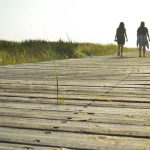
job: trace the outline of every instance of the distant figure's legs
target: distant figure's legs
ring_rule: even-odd
[[[145,56],[146,49],[145,46],[140,46],[139,49],[139,57],[142,57],[142,53],[144,58]]]
[[[121,56],[122,58],[123,54],[122,56],[123,52],[123,45],[119,44],[118,45],[118,56]]]
[[[145,54],[146,50],[145,46],[143,46],[143,57],[145,57]]]
[[[120,56],[123,57],[123,45],[121,45],[121,52]]]
[[[142,46],[139,46],[139,57],[141,57]]]
[[[120,44],[118,44],[118,56],[120,56]]]

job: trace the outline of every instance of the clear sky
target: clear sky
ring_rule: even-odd
[[[19,41],[27,39],[41,39],[55,41],[59,40],[60,38],[63,40],[68,40],[68,38],[73,41],[80,42],[92,42],[105,44],[110,43],[115,43],[114,40],[116,30],[122,20],[125,24],[129,41],[126,44],[126,46],[136,46],[136,31],[139,26],[141,21],[145,21],[145,24],[150,31],[150,7],[148,1],[150,0],[0,0],[0,39],[7,40],[12,40]]]

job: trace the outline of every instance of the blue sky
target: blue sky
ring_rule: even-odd
[[[68,40],[68,36],[71,41],[84,42],[92,42],[105,44],[110,43],[114,43],[114,40],[116,29],[122,20],[125,24],[129,41],[125,46],[136,46],[136,31],[141,21],[145,21],[146,26],[150,29],[149,9],[148,0],[139,0],[135,1],[131,0],[0,0],[0,39],[8,40],[12,40],[19,41],[27,39],[34,39],[57,40],[61,39],[64,40]]]

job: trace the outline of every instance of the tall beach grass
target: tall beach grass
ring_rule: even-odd
[[[51,41],[53,42],[41,40],[28,40],[20,42],[8,41],[1,40],[0,43],[0,65],[16,64],[23,63],[28,63],[33,62],[31,63],[42,61],[50,61],[58,59],[75,58],[77,58],[87,56],[94,56],[111,55],[115,53],[116,53],[117,46],[112,44],[105,45],[101,44],[85,43],[71,42],[66,42],[61,40],[57,41]],[[126,48],[123,50],[128,51],[133,51],[136,49]]]

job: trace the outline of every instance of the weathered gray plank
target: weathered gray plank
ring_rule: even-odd
[[[0,126],[12,127],[21,128],[33,129],[48,130],[73,132],[84,133],[97,134],[112,135],[125,136],[150,138],[150,126],[146,126],[132,125],[119,124],[107,123],[95,123],[83,121],[79,122],[64,120],[52,120],[32,118],[10,117],[5,117],[1,116],[0,122]]]
[[[122,100],[120,97],[119,101],[115,100],[110,97],[97,96],[97,100],[78,99],[67,99],[62,95],[60,95],[60,100],[59,98],[58,104],[65,105],[83,106],[88,106],[105,107],[114,107],[131,108],[148,108],[146,109],[150,108],[150,103],[144,101],[140,103],[141,102],[138,102],[136,98],[135,100],[137,101],[130,100],[131,99]],[[9,100],[8,97],[6,97],[0,96],[0,102],[15,102],[32,103],[49,104],[57,104],[57,100],[53,98],[54,99],[50,98],[52,99],[45,97],[47,98],[42,98],[32,97],[32,99],[31,99],[27,97],[13,97],[9,96]],[[128,102],[130,101],[130,103]]]
[[[150,125],[150,120],[149,118],[150,116],[140,115],[142,114],[136,115],[122,114],[116,114],[98,113],[92,112],[94,113],[89,113],[78,111],[72,112],[60,111],[62,112],[45,110],[44,111],[40,110],[36,110],[32,109],[33,110],[27,109],[21,109],[1,108],[0,111],[0,116],[4,116],[9,117],[13,116],[14,117],[19,117],[34,118],[38,118],[52,120],[50,119],[54,120],[69,121],[67,120],[86,122],[105,123],[119,124],[136,125]]]
[[[149,142],[150,144],[150,140],[148,139],[143,140],[142,138],[137,138],[121,137],[113,136],[97,135],[99,134],[94,135],[75,133],[61,132],[45,131],[21,129],[9,128],[4,128],[0,127],[0,141],[8,141],[13,143],[14,142],[25,144],[29,144],[51,146],[56,146],[63,147],[65,142],[65,147],[70,148],[90,149],[109,149],[113,150],[120,149],[124,146],[124,150],[134,150],[139,149],[139,148],[148,150],[150,147]]]
[[[5,102],[1,102],[0,104],[0,108],[15,108],[38,109],[43,110],[60,111],[69,111],[67,112],[74,111],[72,112],[77,111],[81,111],[89,113],[92,112],[100,113],[117,114],[125,114],[123,113],[130,114],[135,114],[139,115],[140,114],[149,115],[150,113],[150,109],[146,109],[126,108],[108,107],[99,107],[85,106],[87,107],[83,106],[76,106],[78,107],[71,105],[70,106],[64,105],[59,105],[49,104],[27,103],[18,103],[20,102],[16,103],[10,102],[9,103]]]
[[[18,142],[18,144],[14,142],[13,144],[8,143],[4,143],[0,142],[0,149],[3,150],[74,150],[72,149],[62,148],[64,147],[60,148],[50,147],[51,146],[47,147],[41,146],[43,147],[39,146],[30,145],[20,144]]]

